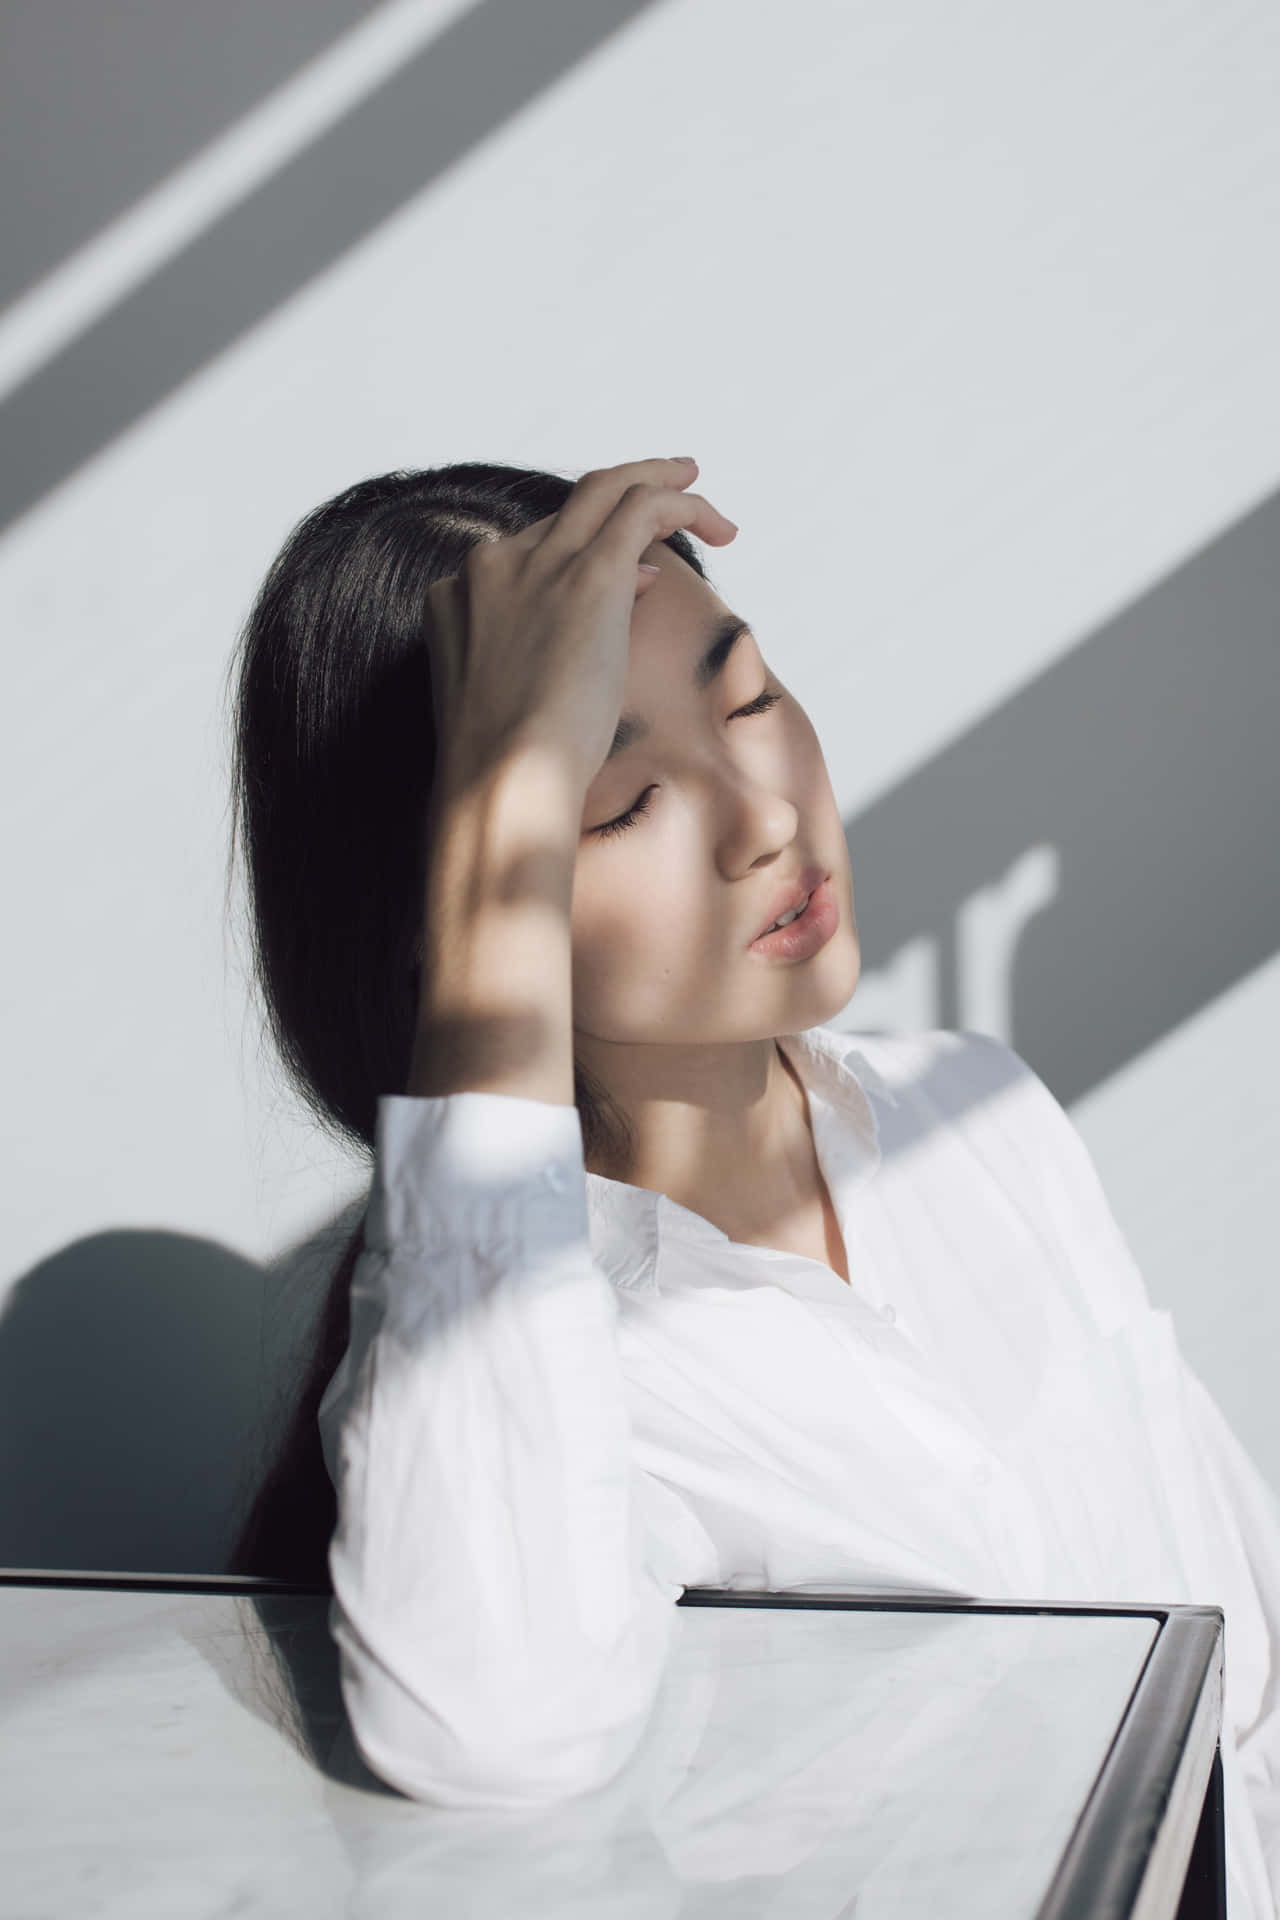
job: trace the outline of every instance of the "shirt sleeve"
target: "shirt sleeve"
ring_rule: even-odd
[[[382,1096],[364,1248],[352,1275],[350,1344],[319,1405],[318,1425],[339,1508],[329,1556],[333,1593],[329,1616],[353,1738],[369,1768],[408,1796],[444,1807],[526,1809],[589,1791],[611,1780],[635,1750],[658,1693],[684,1585],[706,1580],[715,1555],[691,1509],[635,1464],[616,1330],[617,1300],[590,1256],[581,1132],[577,1109],[518,1096],[467,1091],[440,1097]]]

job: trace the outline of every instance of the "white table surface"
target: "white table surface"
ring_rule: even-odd
[[[419,1920],[728,1920],[1032,1920],[1159,1629],[1156,1617],[679,1607],[675,1653],[639,1752],[617,1780],[599,1793],[534,1815],[453,1814],[404,1800],[364,1773],[341,1718],[323,1596],[274,1596],[269,1604],[303,1676],[320,1763],[308,1757],[254,1604],[242,1595],[0,1587],[0,1914],[24,1920],[213,1920],[213,1916]]]

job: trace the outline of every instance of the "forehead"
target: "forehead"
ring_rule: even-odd
[[[687,672],[712,636],[716,623],[731,611],[713,588],[670,548],[656,542],[642,555],[645,560],[661,567],[660,575],[634,604],[630,632],[630,666],[644,672],[647,665],[666,667],[683,663]]]
[[[653,557],[662,568],[661,574],[634,605],[631,625],[626,697],[605,764],[653,734],[651,715],[659,712],[665,695],[683,704],[706,690],[719,677],[735,649],[750,631],[748,623],[730,610],[709,585],[667,548],[668,565],[651,547],[645,558]]]

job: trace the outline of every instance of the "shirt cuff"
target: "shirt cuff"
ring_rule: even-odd
[[[440,1096],[383,1095],[378,1100],[375,1131],[375,1163],[365,1230],[365,1246],[387,1252],[406,1246],[441,1249],[464,1241],[489,1245],[508,1242],[526,1247],[543,1239],[562,1245],[567,1232],[587,1238],[587,1211],[581,1122],[576,1107],[509,1094],[466,1091]]]

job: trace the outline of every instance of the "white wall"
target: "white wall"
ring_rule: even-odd
[[[11,1284],[80,1238],[113,1228],[174,1230],[263,1264],[308,1235],[357,1190],[359,1170],[303,1123],[260,1055],[221,902],[227,815],[222,675],[259,575],[296,516],[349,480],[393,466],[487,457],[577,471],[641,455],[694,452],[704,492],[742,525],[733,548],[707,554],[713,578],[816,719],[845,818],[855,821],[1269,498],[1280,476],[1280,272],[1272,238],[1280,226],[1280,20],[1264,0],[1054,0],[1049,4],[797,0],[785,10],[737,0],[669,0],[650,7],[34,505],[0,543],[0,607],[9,693],[0,715],[9,853],[3,1274]],[[1269,1080],[1280,1035],[1280,970],[1268,962],[1093,1088],[1074,1109],[1157,1301],[1173,1307],[1184,1346],[1275,1483],[1280,1484],[1280,1421],[1271,1384],[1276,1258],[1262,1171],[1280,1150],[1280,1112]],[[885,1006],[934,1013],[920,978],[868,984],[841,1024],[878,1024]],[[1052,930],[1053,848],[1047,844],[1019,881]],[[994,975],[975,987],[968,1025],[1005,1019]],[[1275,888],[1275,873],[1239,872],[1240,889]]]

